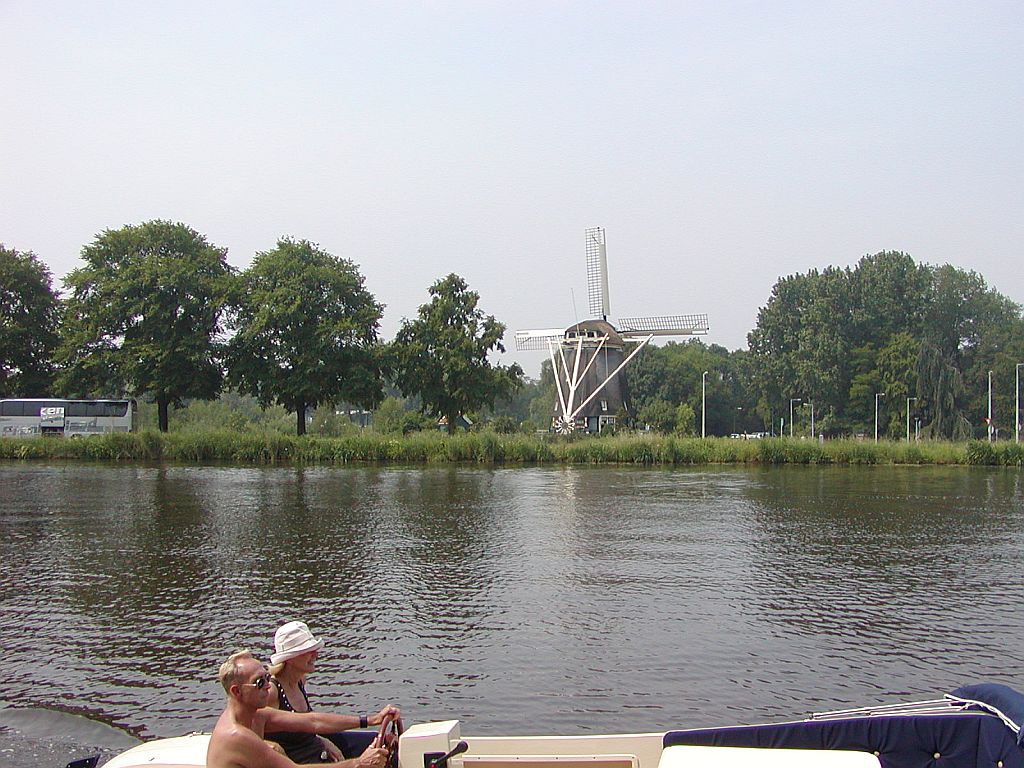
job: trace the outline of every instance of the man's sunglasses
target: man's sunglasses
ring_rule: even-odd
[[[261,690],[269,686],[271,678],[269,674],[264,674],[253,682],[244,684],[242,685],[254,686],[257,690]]]

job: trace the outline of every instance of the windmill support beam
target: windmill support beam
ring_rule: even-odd
[[[588,398],[584,404],[576,407],[575,402],[576,391],[594,364],[598,354],[604,347],[609,338],[605,336],[599,339],[598,345],[583,371],[578,370],[583,354],[583,337],[577,338],[573,358],[573,366],[571,374],[565,356],[565,348],[569,345],[564,342],[557,345],[558,359],[555,355],[556,344],[549,340],[549,348],[562,415],[563,423],[567,423],[575,419],[582,407],[593,398]],[[561,380],[564,375],[567,392],[563,393]]]
[[[549,351],[560,405],[563,416],[568,415],[571,399],[571,393],[563,393],[561,380],[562,376],[558,364],[559,360],[555,356],[556,348],[560,357],[563,369],[566,369],[566,385],[571,391],[572,387],[572,382],[567,373],[567,365],[565,362],[564,353],[561,344],[556,345],[550,338],[548,341]],[[568,402],[565,395],[570,395],[570,399]]]
[[[600,385],[594,389],[590,396],[585,399],[569,417],[574,419],[576,415],[584,409],[596,396],[630,361],[653,337],[653,334],[642,340],[639,340],[635,349],[631,351],[615,369],[612,373],[608,375]]]

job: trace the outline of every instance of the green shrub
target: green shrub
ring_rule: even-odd
[[[519,426],[513,417],[505,415],[494,417],[488,426],[495,432],[501,434],[514,434],[520,430]]]
[[[970,441],[967,447],[966,455],[968,464],[975,465],[994,465],[998,463],[996,452],[993,448],[992,444],[984,441]]]

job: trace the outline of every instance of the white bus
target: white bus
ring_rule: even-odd
[[[138,410],[136,402],[130,399],[112,400],[79,400],[47,398],[29,399],[0,399],[0,437],[35,437],[48,435],[75,437],[117,432],[133,432],[138,430]]]

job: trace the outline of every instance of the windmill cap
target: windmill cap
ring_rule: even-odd
[[[569,327],[564,331],[567,338],[579,335],[585,336],[589,334],[593,334],[597,336],[608,336],[608,343],[617,346],[622,346],[624,343],[623,339],[619,332],[608,321],[601,319],[592,319],[579,322]]]
[[[298,621],[292,621],[283,625],[276,631],[274,640],[275,652],[270,659],[272,666],[303,654],[322,648],[324,644],[324,640],[315,638],[305,623]]]

